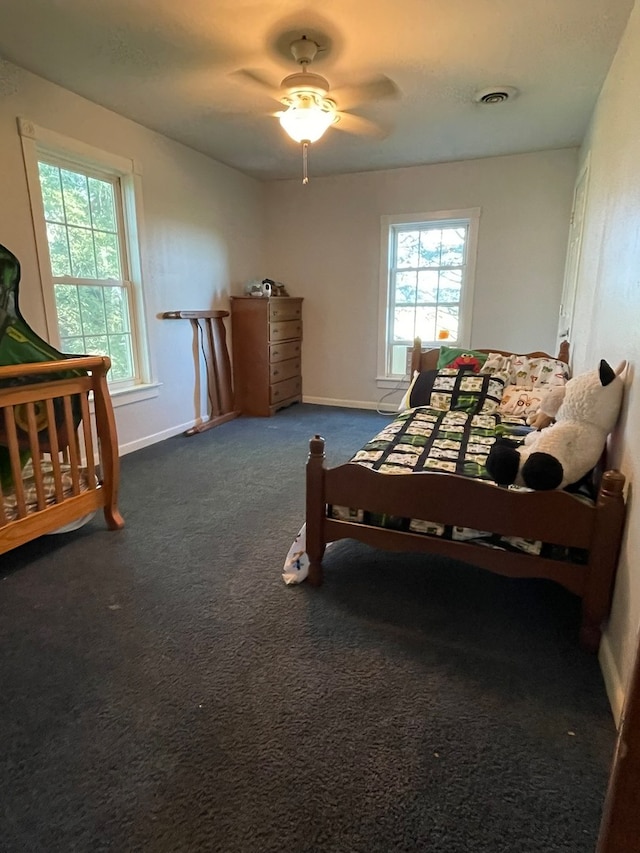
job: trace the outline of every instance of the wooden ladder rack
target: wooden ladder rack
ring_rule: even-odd
[[[200,311],[169,311],[162,314],[163,319],[187,319],[191,322],[196,338],[200,335],[205,340],[200,321],[204,321],[209,345],[210,359],[205,358],[207,379],[207,394],[210,406],[209,420],[192,427],[185,432],[187,436],[198,434],[238,417],[241,412],[234,410],[230,360],[226,343],[226,334],[223,318],[229,316],[229,312],[224,310]]]

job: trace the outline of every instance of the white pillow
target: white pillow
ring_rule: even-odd
[[[409,402],[412,390],[415,383],[419,374],[418,370],[414,370],[413,377],[410,383],[408,388],[402,398],[398,406],[398,412],[401,412],[411,407],[410,406]]]

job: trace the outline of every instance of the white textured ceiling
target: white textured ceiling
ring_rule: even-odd
[[[305,33],[326,48],[312,66],[336,88],[356,84],[381,74],[393,79],[401,94],[398,98],[364,104],[351,112],[382,124],[388,132],[384,139],[357,136],[331,128],[311,150],[311,175],[325,175],[580,145],[594,104],[633,5],[633,0],[323,0],[314,4],[278,0],[0,0],[0,56],[85,97],[260,179],[288,178],[300,175],[300,152],[271,114],[277,106],[265,93],[242,84],[234,72],[241,68],[256,70],[276,84],[296,68],[286,46]],[[506,85],[518,88],[519,95],[506,103],[488,106],[475,103],[472,95],[482,88]]]

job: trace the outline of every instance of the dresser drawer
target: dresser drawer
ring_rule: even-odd
[[[301,377],[297,376],[272,385],[270,389],[270,396],[271,404],[275,404],[282,401],[300,394],[301,390]]]
[[[301,338],[302,332],[302,323],[299,319],[280,322],[270,323],[269,328],[269,338],[270,342],[275,342],[297,338]]]
[[[301,344],[300,340],[294,340],[270,346],[269,351],[269,360],[271,364],[300,356],[301,352]]]
[[[279,302],[276,298],[269,301],[269,317],[270,323],[289,320],[300,319],[302,307],[299,301],[292,304],[288,302]]]
[[[274,363],[270,367],[270,383],[273,384],[283,381],[292,377],[299,377],[301,370],[301,358],[295,358],[286,361]]]

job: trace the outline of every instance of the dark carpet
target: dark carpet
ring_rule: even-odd
[[[389,418],[373,413],[300,405],[267,419],[240,419],[198,436],[174,438],[123,458],[121,507],[128,526],[121,532],[107,532],[101,515],[76,533],[42,538],[0,558],[0,740],[0,850],[5,851],[108,851],[256,853],[390,853],[416,851],[436,853],[589,853],[594,849],[615,734],[597,660],[578,647],[579,602],[551,582],[507,579],[441,558],[381,553],[349,541],[328,548],[324,587],[286,587],[280,578],[284,557],[303,520],[305,459],[313,432],[325,434],[330,464],[345,460]]]

